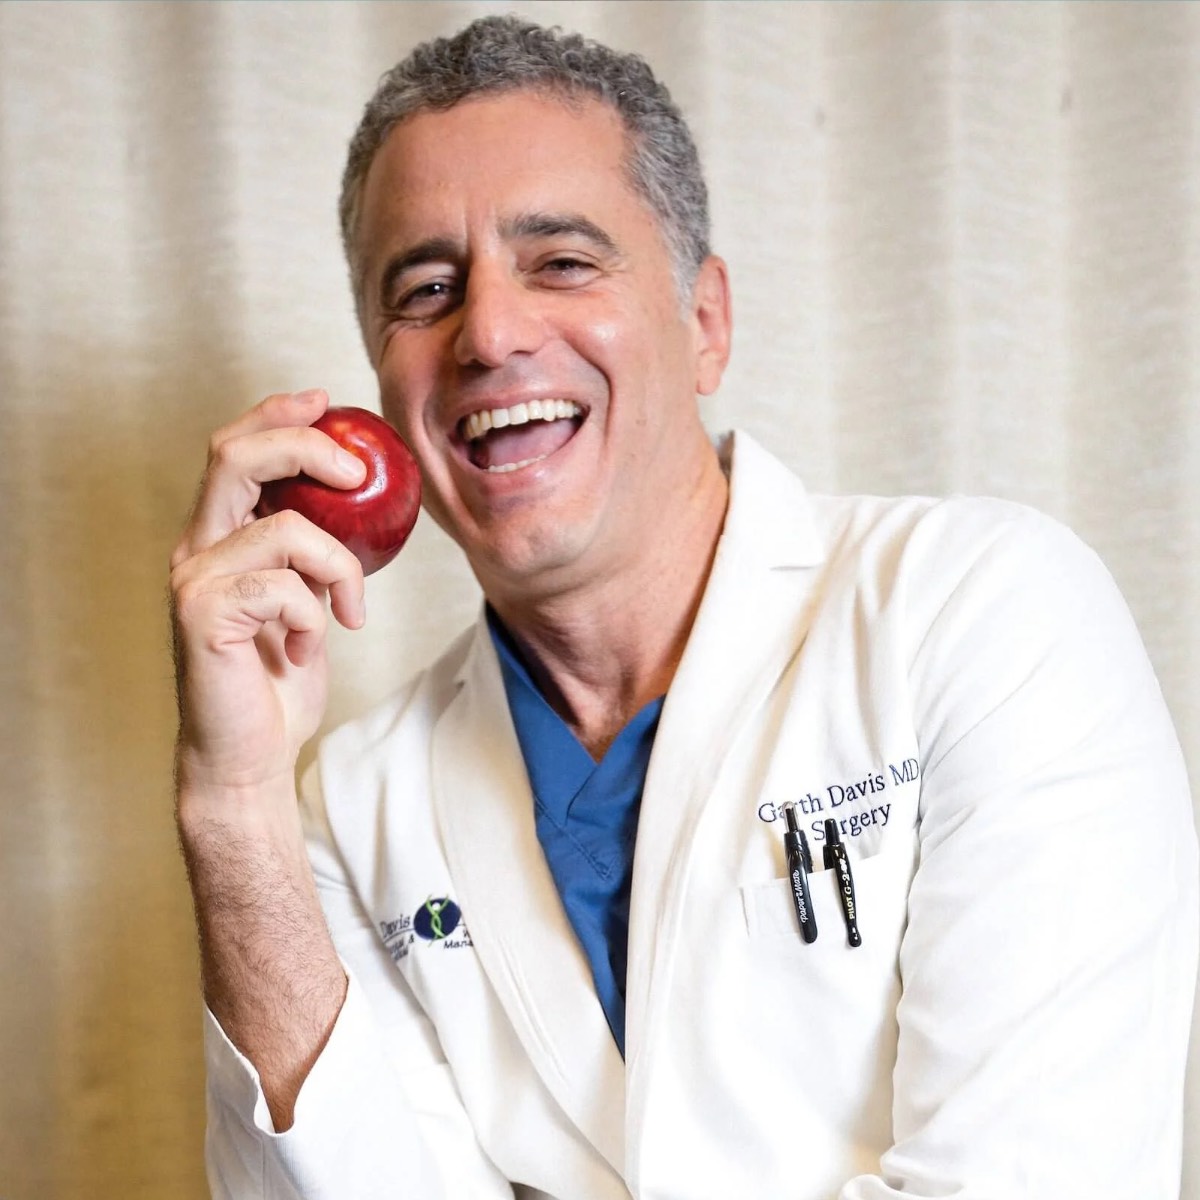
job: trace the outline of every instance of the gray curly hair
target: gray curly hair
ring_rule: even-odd
[[[707,192],[695,143],[678,107],[641,56],[619,53],[594,41],[509,16],[489,16],[475,20],[454,36],[427,41],[383,76],[350,143],[339,207],[342,235],[356,301],[361,309],[363,268],[356,246],[364,183],[372,161],[392,128],[406,117],[423,110],[445,110],[472,96],[526,90],[557,95],[571,103],[594,96],[611,106],[622,118],[629,148],[625,164],[630,183],[657,216],[670,255],[680,301],[689,295],[700,265],[708,254],[710,233]]]

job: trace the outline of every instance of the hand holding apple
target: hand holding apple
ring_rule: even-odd
[[[304,474],[264,483],[256,514],[261,517],[292,508],[343,543],[360,560],[364,574],[374,573],[392,560],[408,540],[420,507],[420,474],[410,451],[393,427],[376,414],[357,407],[329,407],[312,425],[364,462],[367,472],[364,482],[354,490],[331,487]]]

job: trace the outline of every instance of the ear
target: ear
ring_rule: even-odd
[[[695,350],[696,390],[699,395],[710,395],[717,390],[730,356],[732,331],[732,310],[727,267],[723,259],[711,254],[701,264],[693,288],[691,310]]]

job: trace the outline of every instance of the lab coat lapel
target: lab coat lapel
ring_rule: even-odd
[[[654,1044],[655,997],[666,994],[675,919],[689,873],[691,845],[705,805],[718,785],[723,762],[735,738],[762,703],[803,642],[824,554],[810,502],[800,480],[742,433],[732,443],[731,496],[724,527],[700,609],[663,710],[642,799],[631,902],[626,1049],[631,1123],[636,1122],[637,1090],[642,1096]]]
[[[536,835],[532,795],[508,707],[496,653],[482,616],[458,679],[459,691],[438,722],[433,739],[433,776],[436,810],[459,900],[480,960],[533,1065],[570,1119],[618,1172],[624,1169],[623,1130],[624,1067],[595,992],[589,966],[569,924]]]

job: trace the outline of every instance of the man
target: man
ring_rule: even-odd
[[[1181,756],[1142,647],[1107,573],[1066,531],[1026,510],[994,502],[817,498],[743,435],[709,444],[694,399],[717,389],[729,352],[731,315],[725,266],[708,251],[703,182],[683,120],[641,61],[504,17],[419,48],[381,84],[352,145],[341,206],[356,300],[383,405],[421,464],[426,508],[463,549],[488,601],[477,625],[380,709],[327,739],[296,808],[295,760],[321,719],[325,693],[324,596],[343,625],[363,624],[361,570],[345,548],[292,513],[253,520],[260,483],[302,470],[335,486],[355,486],[361,469],[309,426],[328,403],[324,392],[272,397],[215,436],[204,485],[173,560],[180,680],[178,818],[201,931],[210,1085],[209,1172],[215,1196],[652,1198],[1163,1197],[1178,1193],[1183,1065],[1196,955],[1196,852]],[[800,831],[816,852],[806,886],[796,850]],[[850,863],[856,894],[845,892],[834,841]]]

